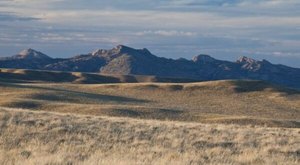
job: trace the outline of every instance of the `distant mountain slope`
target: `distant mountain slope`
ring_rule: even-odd
[[[53,59],[37,51],[30,49],[23,51],[17,55],[12,57],[0,58],[0,68],[36,69],[45,70],[87,72],[95,72],[105,74],[132,75],[150,75],[162,77],[168,77],[190,79],[195,79],[200,81],[230,79],[252,79],[268,81],[273,83],[296,88],[300,88],[300,69],[290,67],[282,65],[275,65],[265,60],[259,61],[246,57],[242,57],[235,62],[224,61],[215,59],[207,55],[198,55],[191,60],[183,59],[169,59],[155,56],[148,49],[136,49],[121,45],[120,45],[112,49],[108,50],[100,49],[91,53],[76,56],[71,58],[61,59]]]

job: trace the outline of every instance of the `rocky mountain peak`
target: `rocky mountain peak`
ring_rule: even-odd
[[[241,68],[245,70],[252,71],[256,72],[256,71],[260,70],[263,64],[263,62],[250,58],[243,56],[241,57],[236,61],[237,63],[242,65]]]
[[[21,52],[14,56],[13,57],[13,58],[22,59],[51,59],[50,57],[40,52],[30,48],[28,49],[22,50]]]
[[[90,54],[92,54],[94,56],[105,54],[107,54],[108,51],[104,49],[98,49],[94,51]]]
[[[127,46],[121,45],[119,45],[115,47],[111,50],[115,53],[124,54],[134,52],[132,51],[136,51],[136,50]]]
[[[194,57],[193,57],[192,61],[198,63],[209,63],[214,61],[217,60],[212,57],[208,55],[201,54],[199,55],[198,55]]]
[[[141,49],[135,49],[127,46],[121,45],[119,45],[109,50],[101,49],[96,50],[90,54],[94,56],[99,56],[103,57],[107,59],[111,59],[119,57],[126,54],[127,55],[133,56],[138,55],[152,55],[150,51],[149,50],[145,48]]]
[[[241,57],[235,62],[240,63],[249,63],[250,64],[258,62],[257,61],[257,60],[244,56]]]

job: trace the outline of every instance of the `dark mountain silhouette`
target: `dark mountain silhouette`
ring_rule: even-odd
[[[13,68],[36,69],[40,69],[44,67],[46,65],[57,61],[56,59],[52,59],[52,58],[42,53],[32,49],[27,49],[22,51],[16,55],[9,57],[0,58],[0,67],[3,68]]]
[[[192,79],[202,81],[211,80],[234,79],[249,79],[262,80],[277,84],[296,88],[300,88],[300,69],[290,67],[282,65],[275,65],[265,60],[259,61],[246,57],[242,57],[234,62],[224,61],[215,59],[208,55],[201,55],[195,56],[191,61],[183,58],[177,59],[169,59],[155,56],[148,49],[136,49],[121,45],[118,46],[109,50],[100,49],[88,54],[78,55],[71,58],[61,59],[53,59],[42,53],[31,49],[25,50],[14,56],[10,57],[0,58],[0,68],[33,69],[47,70],[64,71],[89,72],[95,72],[105,74],[134,75],[152,75],[161,77],[182,78]]]
[[[14,56],[10,57],[13,59],[22,59],[33,60],[37,59],[44,60],[48,60],[52,59],[48,56],[44,54],[33,49],[29,48],[30,49],[26,49],[22,51],[18,54]]]

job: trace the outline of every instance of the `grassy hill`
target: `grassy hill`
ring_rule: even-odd
[[[300,123],[300,91],[276,86],[262,81],[240,80],[230,80],[190,83],[180,83],[188,80],[161,78],[146,76],[105,75],[82,73],[1,69],[0,76],[0,164],[131,164],[277,164],[286,164],[295,165],[300,163],[299,133]]]
[[[210,123],[230,123],[293,127],[299,127],[300,111],[300,92],[296,90],[282,88],[261,81],[239,80],[228,80],[224,81],[218,81],[194,83],[133,83],[111,84],[81,84],[59,83],[22,83],[0,82],[0,107],[21,108],[39,111],[45,111],[91,115],[128,117],[144,119],[153,119]]]

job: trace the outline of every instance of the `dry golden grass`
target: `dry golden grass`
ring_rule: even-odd
[[[220,81],[196,83],[165,83],[101,84],[37,83],[21,83],[19,81],[0,82],[0,164],[114,164],[240,164],[284,164],[295,165],[300,163],[300,91],[282,88],[259,81]]]
[[[235,123],[247,125],[248,124],[289,127],[300,127],[300,92],[295,90],[281,88],[259,81],[221,81],[194,83],[153,83],[111,84],[99,84],[101,85],[89,84],[45,83],[38,84],[4,83],[0,83],[0,106],[14,108],[24,108],[39,111],[46,111],[92,115],[121,116],[145,119],[153,119],[183,121],[189,121],[207,123]]]
[[[0,108],[0,164],[116,164],[229,164],[284,164],[295,165],[300,163],[300,129],[296,128],[271,128],[259,126],[246,126],[213,124],[204,124],[164,121],[145,120],[125,118],[109,117],[102,117],[79,115],[44,112],[37,112],[16,109]]]

